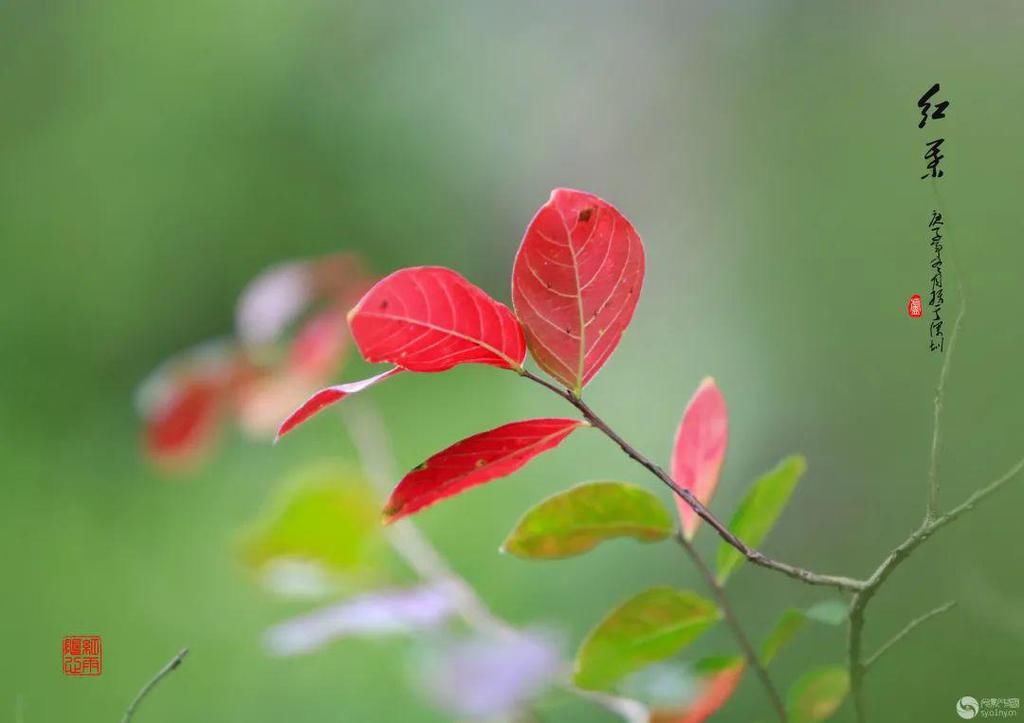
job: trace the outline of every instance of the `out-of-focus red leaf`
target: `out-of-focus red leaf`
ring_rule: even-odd
[[[289,351],[288,370],[307,378],[318,379],[333,372],[349,343],[349,335],[346,326],[346,313],[340,308],[333,308],[322,312],[310,319],[300,328],[291,344]]]
[[[298,329],[287,351],[287,359],[273,364],[265,364],[257,369],[238,388],[233,401],[240,426],[246,434],[255,439],[264,440],[272,439],[280,427],[281,421],[331,379],[350,344],[344,308],[332,307],[312,317]]]
[[[146,450],[150,457],[160,465],[172,469],[185,467],[203,453],[216,432],[219,408],[218,389],[207,381],[199,380],[190,380],[179,385],[169,393],[166,399],[146,421],[145,432]]]
[[[478,363],[518,370],[525,358],[526,350],[522,329],[511,311],[454,271],[440,267],[414,267],[400,270],[379,281],[359,302],[348,316],[353,337],[366,361],[393,363],[411,371],[440,372],[464,363]]]
[[[512,297],[515,310],[524,327],[529,347],[538,364],[548,373],[578,395],[613,352],[632,316],[642,287],[645,264],[642,242],[630,222],[612,205],[592,194],[568,189],[556,189],[528,226],[514,264],[512,280]]]
[[[402,371],[400,367],[395,367],[380,374],[363,380],[327,387],[316,392],[287,418],[279,427],[275,441],[279,440],[283,436],[328,406],[338,402],[350,395],[361,391]]]
[[[658,710],[651,713],[650,723],[702,723],[723,706],[732,696],[740,683],[745,667],[742,661],[737,661],[711,675],[698,697],[689,707],[681,710]]]
[[[676,433],[671,460],[671,476],[680,486],[691,491],[701,503],[708,504],[716,487],[726,451],[728,438],[728,415],[725,401],[713,378],[706,376],[688,403]],[[675,496],[684,534],[687,539],[692,539],[700,522],[699,516],[682,498]]]
[[[384,511],[385,522],[389,523],[414,513],[437,502],[460,493],[470,488],[512,473],[536,456],[557,446],[573,431],[587,423],[581,420],[557,418],[539,418],[510,423],[488,431],[471,436],[432,456],[405,476],[392,492]]]
[[[232,343],[212,339],[177,355],[162,364],[141,383],[136,394],[136,405],[144,423],[143,444],[148,458],[169,471],[182,471],[200,459],[213,441],[228,402],[246,378],[249,368]]]

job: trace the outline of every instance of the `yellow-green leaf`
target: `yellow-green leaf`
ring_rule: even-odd
[[[806,466],[804,458],[800,456],[792,456],[782,461],[776,468],[759,479],[748,492],[733,516],[729,527],[742,541],[752,548],[759,547],[778,519]],[[723,541],[718,549],[717,562],[719,582],[724,582],[739,563],[744,559],[741,553]]]
[[[622,677],[647,665],[671,656],[692,642],[721,616],[715,605],[692,592],[679,590],[669,587],[655,587],[633,597],[614,610],[592,630],[579,649],[575,662],[574,681],[578,686],[588,689],[607,689]]]
[[[789,712],[791,723],[814,723],[829,719],[839,708],[849,691],[849,672],[842,666],[834,665],[817,669],[804,675],[793,684],[787,696],[787,708]]]
[[[606,540],[619,537],[631,537],[644,542],[660,541],[674,533],[671,515],[655,496],[642,488],[624,482],[587,482],[548,498],[527,512],[502,545],[502,550],[523,558],[534,559],[562,558],[583,553]]]
[[[241,536],[240,545],[243,561],[256,568],[262,568],[269,563],[281,561],[299,561],[316,563],[330,573],[348,573],[365,565],[367,552],[378,531],[378,516],[377,505],[366,483],[359,474],[342,465],[320,464],[303,470],[287,479],[270,500],[261,516]]]

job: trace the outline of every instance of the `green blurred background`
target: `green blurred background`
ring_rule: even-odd
[[[507,302],[510,266],[523,228],[554,186],[590,189],[630,216],[648,246],[648,278],[633,326],[588,393],[592,405],[639,447],[664,461],[681,409],[703,375],[714,373],[731,407],[731,448],[714,508],[727,517],[748,483],[790,451],[808,455],[809,471],[765,550],[780,558],[822,571],[864,575],[918,522],[923,511],[932,393],[942,357],[928,351],[927,321],[906,318],[906,298],[928,290],[930,251],[926,226],[936,200],[919,156],[933,131],[946,137],[947,309],[961,281],[970,307],[950,376],[941,470],[947,507],[999,474],[1024,452],[1019,416],[1024,390],[1017,380],[1021,351],[1020,143],[1024,17],[1017,2],[867,4],[771,2],[355,3],[323,0],[0,2],[0,319],[4,347],[0,363],[0,542],[7,563],[0,613],[0,718],[28,722],[117,720],[140,685],[180,647],[191,646],[191,658],[141,707],[137,721],[446,721],[410,691],[405,640],[345,641],[306,658],[266,658],[259,637],[269,625],[308,607],[271,598],[240,567],[231,544],[279,479],[302,462],[351,453],[335,419],[319,419],[275,449],[231,437],[204,469],[180,481],[157,476],[140,453],[131,394],[142,376],[176,350],[231,330],[234,300],[246,281],[272,262],[344,249],[360,251],[378,272],[424,263],[450,265]],[[929,544],[890,581],[870,610],[866,643],[871,650],[914,616],[951,598],[961,605],[895,649],[869,676],[870,713],[879,721],[953,721],[955,699],[1024,695],[1024,584],[1018,515],[1024,496],[1024,479]],[[581,558],[543,565],[497,554],[504,534],[533,501],[583,479],[620,477],[663,491],[598,434],[581,434],[522,472],[423,513],[422,526],[497,612],[513,621],[563,627],[572,645],[613,605],[649,584],[701,585],[674,545],[611,544]],[[466,368],[435,377],[400,379],[368,392],[390,427],[401,469],[471,432],[517,418],[569,411],[543,391],[490,368]],[[729,585],[743,621],[760,638],[785,606],[810,604],[826,594],[751,567]],[[773,672],[783,686],[811,665],[844,660],[843,631],[819,626],[784,653]],[[61,636],[89,631],[104,635],[106,669],[100,679],[65,678],[58,663]],[[720,720],[769,719],[763,694],[750,675]],[[935,81],[951,102],[947,120],[919,131],[916,99]],[[596,708],[567,703],[549,716],[556,720],[611,720]],[[723,629],[696,645],[694,654],[729,650]],[[713,555],[716,540],[704,532],[699,546]]]

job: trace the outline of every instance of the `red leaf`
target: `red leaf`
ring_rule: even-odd
[[[437,502],[460,493],[470,488],[510,474],[524,465],[532,458],[559,445],[572,431],[587,424],[582,420],[555,418],[542,418],[514,422],[467,438],[434,455],[406,475],[394,489],[387,503],[384,514],[386,524],[416,512]]]
[[[169,393],[164,403],[154,410],[146,421],[145,440],[149,455],[160,464],[170,469],[184,468],[200,455],[215,433],[219,414],[219,390],[213,385],[202,380],[189,380],[182,383]]]
[[[341,309],[333,308],[321,312],[309,320],[299,329],[291,343],[288,355],[288,365],[291,370],[305,377],[316,379],[326,375],[328,379],[342,357],[349,342],[349,336],[345,324],[345,314]]]
[[[203,343],[176,355],[163,363],[141,383],[136,393],[136,405],[144,423],[144,444],[148,456],[167,471],[177,472],[186,471],[203,458],[215,439],[230,401],[251,374],[251,369],[233,344],[220,340]]]
[[[642,242],[630,222],[614,207],[592,194],[568,189],[555,189],[527,228],[514,265],[512,283],[512,297],[515,310],[524,327],[530,349],[539,366],[578,395],[613,352],[632,317],[642,287],[645,264]]]
[[[275,442],[292,430],[325,408],[343,399],[349,395],[359,392],[402,371],[402,369],[395,367],[375,376],[363,380],[327,387],[316,392],[287,418],[279,427],[276,437]]]
[[[681,710],[669,710],[655,711],[651,716],[651,723],[702,723],[723,706],[731,697],[741,681],[745,669],[745,665],[741,662],[716,673],[709,679],[698,697],[688,708]]]
[[[691,491],[702,504],[708,504],[717,485],[720,471],[725,457],[728,438],[728,414],[724,399],[713,378],[705,377],[687,405],[676,434],[671,461],[671,477],[682,487]],[[685,538],[692,539],[700,522],[700,517],[681,497],[675,496]]]
[[[526,353],[525,340],[518,322],[510,310],[454,271],[440,267],[414,267],[400,270],[377,282],[348,315],[353,337],[367,361],[393,363],[411,371],[440,372],[464,363],[479,363],[516,370],[520,369]]]

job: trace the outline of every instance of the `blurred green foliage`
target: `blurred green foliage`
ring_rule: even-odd
[[[409,692],[401,639],[345,642],[304,658],[268,659],[259,642],[266,627],[304,608],[266,596],[238,562],[232,542],[282,476],[308,461],[353,454],[335,419],[318,420],[274,449],[231,438],[206,468],[186,479],[162,479],[141,459],[131,398],[135,385],[157,362],[197,341],[230,332],[234,299],[246,280],[272,262],[345,248],[363,253],[378,271],[424,263],[450,265],[505,301],[513,253],[527,221],[555,185],[585,188],[617,204],[644,236],[650,265],[645,293],[624,343],[588,391],[591,404],[641,449],[666,461],[678,415],[702,376],[713,372],[731,408],[730,450],[713,508],[727,516],[752,480],[783,453],[806,454],[809,469],[766,547],[774,556],[826,572],[866,574],[923,513],[932,390],[941,357],[928,352],[926,323],[904,313],[906,297],[927,291],[930,255],[926,225],[936,203],[947,213],[947,309],[961,284],[970,307],[949,383],[941,474],[947,507],[1008,467],[1024,448],[1018,417],[1024,394],[1015,374],[1021,350],[1019,92],[1023,17],[1017,4],[847,3],[357,3],[320,0],[0,3],[0,325],[4,339],[0,375],[0,545],[8,552],[0,675],[0,712],[24,723],[117,720],[140,685],[184,645],[193,653],[141,708],[137,721],[395,720],[444,721]],[[1020,696],[1022,599],[1017,531],[1024,486],[1015,482],[994,501],[940,534],[896,575],[871,609],[868,650],[946,598],[962,604],[890,652],[867,679],[874,720],[947,720],[959,696]],[[663,491],[599,435],[581,435],[520,473],[424,513],[423,527],[498,613],[515,621],[561,625],[574,643],[614,605],[650,585],[701,586],[675,545],[607,544],[584,557],[543,566],[496,554],[503,537],[530,504],[583,479],[624,479]],[[556,399],[492,369],[462,369],[434,378],[397,379],[369,392],[388,422],[402,469],[474,431],[522,417],[565,412]],[[785,607],[810,605],[824,594],[748,565],[729,583],[743,621],[761,639]],[[817,627],[780,655],[772,673],[787,688],[804,669],[842,659],[843,630]],[[103,634],[106,670],[99,679],[66,679],[60,672],[60,639],[76,632]],[[942,124],[919,131],[916,98],[937,80],[952,103]],[[766,718],[764,694],[748,675],[722,720]],[[946,177],[936,186],[920,180],[924,143],[933,131],[946,136]],[[564,700],[547,716],[560,721],[606,720],[590,706]],[[720,627],[693,645],[693,656],[721,653],[731,644]],[[697,542],[707,555],[716,542],[706,531]]]

